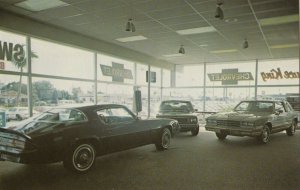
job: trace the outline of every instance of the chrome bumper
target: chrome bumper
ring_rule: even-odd
[[[219,133],[223,133],[228,135],[239,136],[249,136],[253,137],[260,136],[262,132],[261,133],[261,129],[257,128],[250,129],[246,128],[240,128],[234,127],[236,128],[231,127],[227,127],[217,126],[219,127],[213,126],[205,126],[205,128],[207,131],[211,131]]]

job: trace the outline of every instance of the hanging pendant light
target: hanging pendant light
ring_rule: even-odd
[[[181,45],[179,51],[180,54],[185,54],[185,50],[183,46],[184,45]]]
[[[136,31],[135,26],[132,21],[134,20],[130,18],[129,20],[128,18],[128,22],[126,24],[126,29],[124,30],[134,32]]]
[[[126,25],[126,31],[131,31],[131,23],[130,19],[129,19]]]
[[[243,48],[245,49],[249,47],[249,44],[246,38],[245,39],[243,43]]]
[[[222,6],[224,2],[222,1],[224,0],[217,0],[217,6],[215,14],[215,18],[219,18],[221,20],[225,19],[224,18],[224,13],[221,7],[221,4]]]

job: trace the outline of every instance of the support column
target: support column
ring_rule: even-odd
[[[31,38],[27,36],[26,39],[26,60],[28,69],[27,86],[28,108],[30,118],[32,115],[33,117],[33,101],[32,84],[32,73],[31,56]]]

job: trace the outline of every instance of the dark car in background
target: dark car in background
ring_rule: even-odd
[[[196,112],[197,110],[195,109],[190,101],[180,100],[169,100],[165,101],[162,101],[159,108],[159,113],[155,116],[158,118],[168,118],[177,120],[180,126],[180,131],[182,132],[186,132],[191,131],[192,135],[194,136],[198,135],[199,131],[199,120],[198,115]]]
[[[224,140],[228,135],[237,136],[245,136],[256,137],[260,141],[265,144],[269,141],[269,134],[276,133],[285,130],[288,136],[293,136],[295,132],[297,126],[298,120],[297,121],[298,116],[291,106],[287,101],[266,101],[264,100],[260,101],[242,101],[230,112],[218,113],[207,118],[206,119],[206,130],[215,132],[217,137],[221,140]]]
[[[16,126],[8,128],[0,128],[0,160],[27,164],[38,163],[49,163],[62,161],[66,168],[79,173],[83,173],[89,170],[93,165],[97,156],[128,149],[149,144],[155,144],[157,150],[163,150],[168,149],[172,136],[179,126],[177,121],[169,119],[160,119],[142,120],[134,115],[127,107],[120,105],[108,104],[106,105],[99,105],[71,108],[55,108],[47,111],[33,118],[28,119],[21,122]]]

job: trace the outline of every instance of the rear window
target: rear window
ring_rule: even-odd
[[[83,114],[80,110],[74,109],[53,109],[43,113],[37,117],[36,116],[35,120],[44,121],[48,121],[55,122],[60,121],[58,122],[69,121],[83,121],[87,120],[87,118],[84,113]]]

